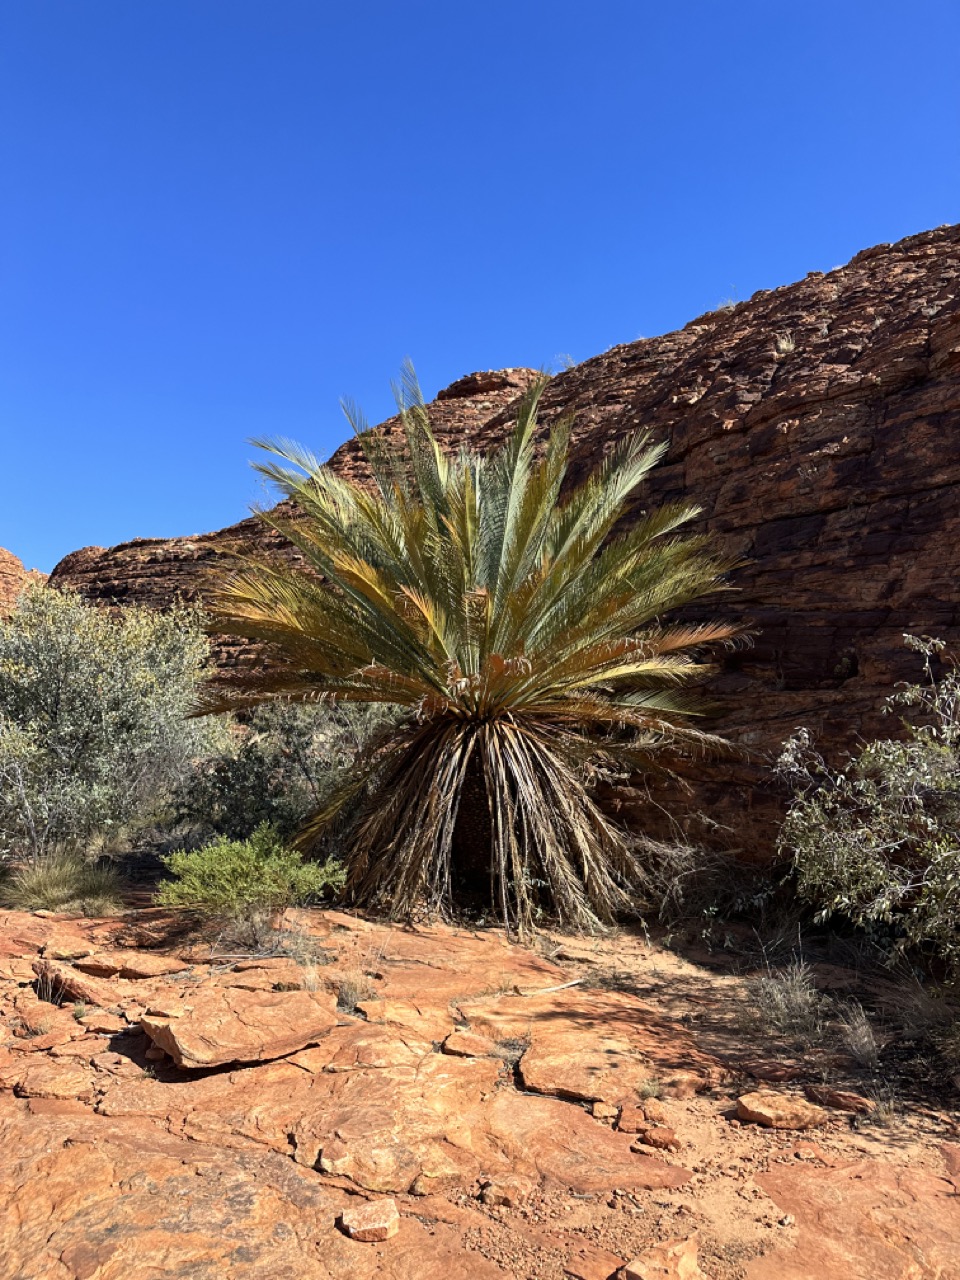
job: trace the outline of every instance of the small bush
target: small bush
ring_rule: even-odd
[[[77,854],[96,846],[112,847],[158,817],[198,756],[208,753],[213,736],[223,732],[217,723],[186,719],[201,681],[209,647],[197,611],[177,608],[162,614],[142,607],[110,612],[85,604],[77,594],[34,585],[23,593],[11,618],[0,621],[0,853],[37,860],[50,855]]]
[[[926,684],[906,686],[886,701],[886,713],[907,706],[917,723],[904,723],[904,740],[879,740],[866,744],[840,770],[833,770],[812,747],[808,731],[801,730],[786,743],[777,768],[795,790],[781,833],[780,849],[792,858],[800,895],[816,908],[820,920],[839,914],[865,930],[892,960],[907,949],[918,950],[948,969],[960,969],[960,672],[954,667],[938,682],[933,676],[932,661],[944,646],[938,641],[906,637],[907,644],[925,657]]]
[[[272,827],[264,823],[246,840],[232,840],[222,837],[195,851],[177,851],[162,860],[173,878],[160,886],[156,899],[163,906],[187,909],[203,917],[255,928],[272,914],[319,896],[343,883],[342,869],[330,862],[305,862],[299,853],[285,845]]]
[[[119,907],[122,882],[116,870],[107,863],[88,863],[77,857],[60,855],[22,866],[11,872],[0,886],[0,905],[15,910],[30,911],[41,910],[66,911],[85,916],[109,915]]]
[[[283,836],[292,836],[307,816],[325,807],[336,790],[349,778],[374,735],[396,720],[396,711],[388,706],[328,703],[300,704],[273,702],[246,712],[242,721],[225,721],[227,730],[220,749],[198,764],[181,789],[177,806],[177,819],[203,835],[223,834],[233,839],[244,839],[261,823],[269,823]]]

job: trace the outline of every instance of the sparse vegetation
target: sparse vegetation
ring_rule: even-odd
[[[860,1066],[875,1072],[879,1064],[879,1049],[873,1027],[862,1006],[856,1001],[851,1001],[837,1010],[837,1016],[843,1045]]]
[[[879,740],[865,744],[843,767],[833,770],[813,748],[809,734],[802,729],[787,742],[779,763],[780,774],[791,782],[795,794],[780,836],[780,849],[792,858],[801,897],[816,908],[819,920],[845,916],[884,948],[891,961],[908,950],[952,971],[960,966],[960,674],[954,665],[937,681],[932,668],[944,648],[940,641],[906,637],[907,643],[924,657],[925,684],[903,687],[886,702],[888,714],[905,708],[910,715],[903,740]]]
[[[688,688],[712,673],[704,657],[711,646],[733,640],[738,628],[727,623],[669,624],[664,615],[723,587],[730,565],[703,538],[678,535],[698,508],[680,503],[649,512],[623,530],[626,505],[665,450],[641,435],[624,437],[586,481],[566,491],[569,428],[555,426],[542,453],[535,448],[538,387],[526,397],[513,434],[495,454],[444,456],[432,434],[419,388],[408,368],[399,397],[403,428],[399,445],[352,417],[376,490],[343,481],[294,444],[264,443],[280,460],[259,467],[289,501],[262,518],[297,547],[310,571],[282,562],[242,561],[215,593],[216,628],[270,644],[276,662],[250,671],[208,705],[217,712],[279,701],[337,700],[399,705],[405,716],[298,838],[305,847],[323,835],[336,814],[353,811],[348,841],[348,893],[357,903],[405,916],[418,909],[448,911],[454,899],[472,899],[520,931],[528,931],[543,910],[556,913],[567,925],[595,931],[635,904],[644,876],[643,841],[632,841],[603,814],[590,795],[590,784],[602,775],[645,768],[672,752],[720,745],[684,723],[699,707]]]
[[[506,1038],[497,1042],[496,1046],[497,1056],[501,1058],[505,1066],[510,1068],[515,1067],[530,1046],[531,1040],[529,1036],[521,1036],[512,1038]]]
[[[263,931],[272,915],[294,905],[318,898],[342,884],[343,874],[339,866],[330,862],[305,862],[301,854],[284,843],[273,828],[264,823],[246,840],[232,841],[223,836],[192,852],[180,850],[163,859],[172,878],[160,885],[156,900],[162,905],[186,909],[205,919],[218,920],[257,935]]]
[[[746,1029],[753,1027],[767,1034],[794,1039],[809,1044],[817,1042],[822,1036],[826,1012],[824,999],[817,990],[810,966],[801,960],[795,960],[779,970],[768,967],[767,971],[747,980],[748,1005],[744,1008]]]
[[[122,885],[121,877],[110,863],[103,861],[91,863],[76,855],[60,854],[20,865],[10,871],[0,885],[0,906],[23,911],[47,910],[67,912],[85,916],[110,915],[119,908]]]
[[[115,613],[85,605],[77,595],[33,585],[24,592],[12,617],[0,622],[0,855],[37,862],[52,855],[60,858],[54,878],[81,877],[80,863],[67,859],[100,848],[114,848],[133,831],[158,817],[195,759],[219,731],[215,723],[188,720],[209,648],[196,611],[176,608],[164,614],[134,607]],[[74,898],[89,897],[94,890],[79,883]]]
[[[377,735],[396,721],[396,714],[390,706],[325,702],[302,704],[278,701],[247,711],[240,723],[229,722],[220,749],[198,762],[181,787],[176,808],[178,821],[201,836],[223,835],[241,840],[266,821],[282,835],[290,838],[310,814],[323,808],[352,775]]]
[[[360,967],[355,967],[344,974],[339,980],[337,1006],[342,1012],[355,1013],[360,1002],[374,998],[376,994],[376,989],[369,975]]]
[[[784,355],[792,353],[796,348],[796,343],[795,339],[791,333],[785,331],[776,334],[776,348],[778,355]]]

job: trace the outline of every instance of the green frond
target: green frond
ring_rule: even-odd
[[[643,510],[642,486],[666,448],[643,433],[625,433],[580,483],[569,485],[570,423],[540,432],[536,414],[547,379],[538,380],[519,401],[514,428],[501,447],[488,455],[440,449],[412,365],[406,362],[395,387],[400,423],[371,430],[355,405],[343,405],[369,469],[369,485],[333,475],[312,452],[283,439],[256,441],[268,457],[256,467],[288,501],[260,517],[290,544],[298,559],[231,557],[211,599],[214,629],[263,644],[265,661],[212,688],[202,710],[237,709],[270,699],[392,702],[408,709],[408,717],[335,807],[355,809],[348,888],[354,899],[403,915],[422,903],[440,911],[448,905],[458,873],[458,821],[468,776],[488,801],[490,890],[506,922],[529,928],[537,894],[576,927],[598,928],[630,905],[639,870],[625,837],[600,813],[584,789],[585,768],[655,769],[672,755],[722,750],[721,741],[687,722],[706,710],[695,688],[712,675],[709,655],[743,635],[736,625],[689,612],[728,587],[736,561],[719,554],[705,535],[684,532],[700,509],[684,502]],[[319,814],[302,836],[309,844],[333,818]]]

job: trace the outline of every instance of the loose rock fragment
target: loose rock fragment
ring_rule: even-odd
[[[620,1280],[707,1280],[697,1261],[697,1245],[695,1239],[669,1241],[645,1251],[626,1265],[619,1274]]]
[[[329,993],[249,991],[238,988],[202,987],[179,1000],[169,1002],[161,1008],[151,1008],[141,1020],[141,1026],[157,1047],[169,1054],[179,1067],[202,1068],[234,1062],[266,1061],[293,1053],[317,1041],[337,1024],[336,997]]]
[[[146,951],[125,950],[125,951],[96,953],[75,960],[75,967],[91,975],[103,977],[119,976],[127,979],[136,980],[156,977],[181,972],[187,969],[188,965],[176,958]]]
[[[505,1206],[513,1208],[518,1206],[528,1199],[536,1188],[536,1184],[533,1179],[517,1175],[505,1174],[489,1180],[484,1184],[480,1197],[484,1204]]]
[[[345,1210],[342,1215],[340,1221],[343,1230],[351,1239],[364,1242],[379,1242],[387,1240],[396,1235],[399,1229],[400,1216],[395,1202],[391,1197],[359,1203]]]
[[[69,965],[44,958],[33,962],[32,967],[41,983],[49,984],[51,990],[59,992],[75,1001],[95,1006],[108,1007],[114,1006],[120,997],[120,990],[109,982],[80,972]]]
[[[128,1030],[127,1020],[117,1015],[99,1011],[82,1016],[79,1020],[80,1024],[88,1031],[100,1034],[118,1034]]]
[[[822,1109],[800,1098],[768,1090],[760,1090],[740,1097],[737,1101],[737,1114],[740,1119],[776,1129],[802,1130],[817,1126],[825,1122],[828,1116]]]
[[[859,1114],[868,1114],[875,1109],[876,1103],[853,1091],[835,1089],[827,1085],[807,1085],[804,1091],[810,1101],[821,1106],[837,1109]]]
[[[638,1132],[636,1141],[631,1149],[635,1150],[642,1146],[663,1150],[679,1149],[680,1144],[673,1128],[666,1126],[651,1126],[647,1125]]]
[[[617,1123],[617,1128],[620,1132],[636,1134],[650,1126],[648,1119],[643,1108],[635,1106],[625,1106],[621,1109]]]
[[[450,1055],[466,1057],[475,1057],[496,1056],[497,1052],[495,1043],[488,1037],[464,1031],[455,1031],[446,1037],[442,1046],[443,1052]]]

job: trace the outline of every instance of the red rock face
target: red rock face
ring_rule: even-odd
[[[0,617],[8,615],[13,608],[17,597],[27,584],[32,581],[44,581],[47,577],[36,570],[27,571],[20,559],[4,548],[0,548]]]
[[[687,497],[702,505],[701,527],[747,561],[737,576],[738,591],[717,602],[712,611],[749,619],[758,631],[754,648],[728,657],[716,689],[723,712],[717,728],[752,749],[751,759],[699,768],[692,796],[661,798],[684,813],[692,835],[763,855],[770,851],[783,804],[768,776],[770,758],[796,725],[809,726],[835,755],[863,736],[889,731],[880,703],[897,680],[917,678],[918,664],[902,643],[903,632],[928,633],[955,642],[960,634],[960,506],[960,228],[954,225],[865,251],[847,265],[700,317],[675,333],[615,348],[553,378],[544,397],[543,424],[571,415],[578,472],[582,472],[625,432],[643,428],[670,445],[641,502]],[[252,520],[194,539],[140,540],[110,549],[89,548],[67,557],[53,572],[54,582],[79,587],[90,599],[167,603],[175,594],[202,594],[204,576],[227,545],[280,546]],[[443,442],[487,447],[501,440],[532,371],[472,374],[441,393],[431,410]],[[636,794],[621,792],[610,803],[635,825],[655,826],[654,811]],[[338,450],[329,464],[345,476],[363,475],[353,443]],[[223,649],[224,665],[240,659],[239,649]]]

